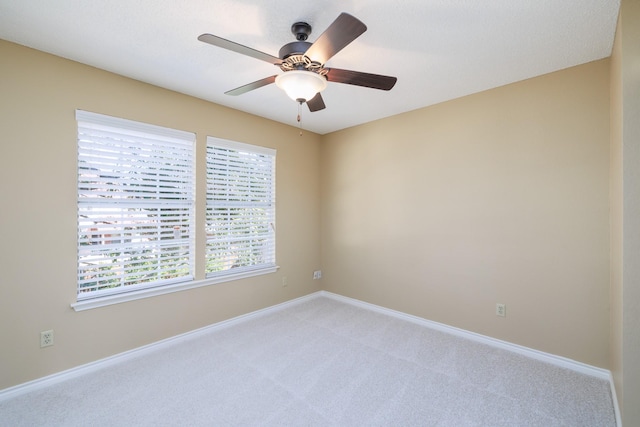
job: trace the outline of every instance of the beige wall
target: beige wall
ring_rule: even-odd
[[[461,328],[605,368],[609,367],[609,204],[609,60],[602,60],[324,136],[321,150],[322,202],[322,256],[325,289]],[[495,303],[507,304],[507,318],[495,316]]]
[[[308,132],[301,138],[297,129],[135,81],[0,40],[0,191],[1,209],[0,236],[3,243],[0,254],[0,389],[50,374],[313,292],[319,289],[319,281],[312,281],[312,272],[320,267],[319,236],[319,136]],[[277,149],[277,262],[281,268],[277,273],[80,312],[73,311],[68,304],[75,302],[76,238],[76,133],[75,108],[196,132],[199,158],[198,178],[202,183],[204,168],[203,160],[206,136],[211,135]],[[55,346],[39,349],[39,332],[48,329],[55,330]],[[288,287],[281,286],[283,276],[288,276]]]
[[[611,83],[612,90],[611,163],[612,190],[611,209],[611,238],[612,250],[611,254],[612,336],[611,355],[613,372],[624,426],[640,426],[640,338],[640,238],[640,149],[640,43],[640,3],[635,0],[622,0],[612,64]]]

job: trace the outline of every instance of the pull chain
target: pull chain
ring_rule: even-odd
[[[301,136],[303,135],[302,131],[301,122],[301,112],[302,102],[299,102],[297,120],[299,124],[299,130],[300,128],[299,135]]]

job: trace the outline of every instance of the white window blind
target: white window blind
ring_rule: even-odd
[[[207,137],[207,188],[206,221],[207,240],[206,247],[206,277],[216,277],[258,269],[275,267],[275,169],[276,151],[272,149]]]
[[[195,134],[77,110],[78,132],[78,300],[122,292],[192,280],[194,276],[194,154]]]

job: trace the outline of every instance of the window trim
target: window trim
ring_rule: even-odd
[[[238,280],[266,274],[274,273],[281,267],[277,266],[252,270],[239,273],[193,281],[161,286],[104,296],[97,296],[93,298],[81,300],[71,304],[71,307],[77,312],[131,301],[178,292],[216,284],[225,282]]]

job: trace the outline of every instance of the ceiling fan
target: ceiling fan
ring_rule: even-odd
[[[326,88],[327,82],[341,83],[389,91],[395,84],[398,78],[394,77],[326,67],[325,63],[337,53],[367,30],[366,25],[356,18],[346,13],[341,13],[336,19],[314,43],[306,41],[312,29],[307,22],[297,22],[292,25],[291,30],[297,40],[284,45],[279,51],[279,58],[211,34],[203,34],[198,37],[200,41],[273,64],[279,67],[283,73],[267,77],[225,92],[229,95],[240,95],[255,89],[274,83],[286,92],[289,97],[301,104],[306,103],[311,112],[324,109],[325,105],[320,92]]]

